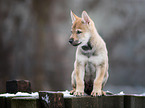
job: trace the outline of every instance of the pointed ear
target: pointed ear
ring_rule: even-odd
[[[82,21],[87,24],[91,23],[90,22],[90,18],[85,10],[84,12],[83,10],[82,15]]]
[[[70,11],[71,15],[72,23],[74,23],[74,21],[75,21],[77,17],[72,11],[71,9],[71,13]]]

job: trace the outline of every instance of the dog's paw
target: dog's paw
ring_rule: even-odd
[[[95,91],[93,90],[91,94],[91,96],[99,96],[106,95],[106,92],[102,91],[103,90]]]
[[[92,91],[91,96],[102,96],[102,92],[100,91]]]
[[[70,94],[73,95],[75,91],[75,89],[74,89],[70,91]]]
[[[79,92],[75,91],[73,95],[76,96],[84,96],[84,92]]]
[[[106,92],[102,90],[102,95],[104,95],[105,97],[106,93]]]

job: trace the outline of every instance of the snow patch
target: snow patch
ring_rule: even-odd
[[[76,97],[74,96],[69,94],[71,93],[67,90],[65,91],[60,92],[63,93],[64,97]]]
[[[49,96],[48,97],[47,93],[45,97],[42,97],[42,101],[43,99],[48,105],[50,103]]]
[[[15,94],[12,94],[7,93],[3,94],[0,94],[0,97],[15,97]]]
[[[116,95],[125,95],[125,94],[122,90],[121,92]]]
[[[134,96],[145,96],[145,93],[141,93],[143,94],[134,94]]]
[[[4,94],[0,94],[0,97],[38,97],[39,96],[38,92],[36,92],[29,94],[31,93],[18,92],[15,94],[6,93]]]

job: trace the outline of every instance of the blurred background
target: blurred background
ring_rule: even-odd
[[[0,93],[5,92],[5,86],[7,80],[17,79],[21,79],[30,80],[32,87],[32,91],[47,90],[71,90],[71,73],[73,70],[73,65],[75,58],[75,53],[76,47],[71,46],[68,42],[69,37],[71,33],[71,25],[70,10],[72,10],[76,15],[81,16],[82,11],[86,10],[91,18],[94,20],[97,30],[105,41],[106,42],[109,54],[109,65],[110,63],[109,72],[110,76],[106,85],[104,89],[117,93],[123,91],[126,93],[141,93],[145,92],[145,0],[42,0],[0,0]]]

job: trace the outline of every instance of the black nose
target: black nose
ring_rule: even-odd
[[[72,44],[74,40],[72,37],[70,40],[69,38],[69,43],[71,43]]]

